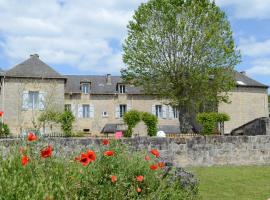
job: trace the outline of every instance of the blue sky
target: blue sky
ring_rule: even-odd
[[[122,62],[122,52],[121,45],[126,35],[126,25],[131,18],[135,9],[145,0],[45,0],[0,0],[0,67],[5,70],[26,59],[33,53],[38,53],[43,61],[47,63],[58,71],[63,74],[103,74],[110,73],[118,75],[120,69],[124,66]],[[235,67],[239,71],[246,71],[248,75],[265,84],[270,85],[270,0],[216,0],[216,3],[225,11],[232,26],[236,43],[242,54],[242,63]]]

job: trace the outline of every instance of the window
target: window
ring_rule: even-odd
[[[39,107],[39,92],[35,91],[29,91],[28,98],[29,96],[28,101],[28,108],[33,109],[38,109]]]
[[[155,111],[156,117],[161,118],[162,116],[162,105],[155,105]]]
[[[177,107],[173,107],[173,118],[178,118],[179,112]]]
[[[71,111],[71,104],[65,104],[65,111]]]
[[[108,117],[108,112],[107,111],[103,111],[102,113],[102,117]]]
[[[83,105],[83,118],[89,118],[90,116],[90,106],[88,105]]]
[[[123,93],[121,94],[125,93],[125,85],[121,84],[120,85],[119,83],[118,88],[119,93]]]
[[[125,113],[127,109],[127,106],[123,104],[121,104],[120,106],[119,104],[120,110],[120,117],[124,117],[123,116]]]
[[[81,85],[81,89],[82,93],[87,94],[89,94],[90,90],[90,84],[88,83],[84,83]]]

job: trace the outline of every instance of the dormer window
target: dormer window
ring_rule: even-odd
[[[126,92],[125,87],[125,85],[123,84],[119,84],[118,87],[118,92],[123,94],[124,93]]]
[[[82,83],[81,86],[81,92],[85,94],[89,94],[90,92],[90,83]]]

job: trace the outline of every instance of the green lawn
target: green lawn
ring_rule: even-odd
[[[270,196],[270,166],[243,166],[241,167],[229,166],[227,167],[214,167],[196,168],[188,169],[191,171],[199,178],[200,182],[199,189],[200,197],[204,200],[267,200]]]

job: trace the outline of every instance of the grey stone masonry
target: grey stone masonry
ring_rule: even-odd
[[[180,167],[195,166],[231,165],[264,165],[270,164],[270,135],[262,135],[258,136],[218,136],[198,137],[187,139],[179,139],[139,137],[126,139],[122,139],[122,141],[129,146],[131,151],[137,150],[149,151],[153,148],[158,149],[161,154],[161,159],[167,162],[171,162],[176,166]],[[82,151],[89,149],[98,150],[102,143],[102,139],[84,138],[49,138],[39,140],[37,150],[47,144],[53,145],[55,156],[75,155]],[[13,139],[6,140],[2,139],[0,142],[0,154],[6,156],[10,151],[10,146],[20,144],[20,141]]]

